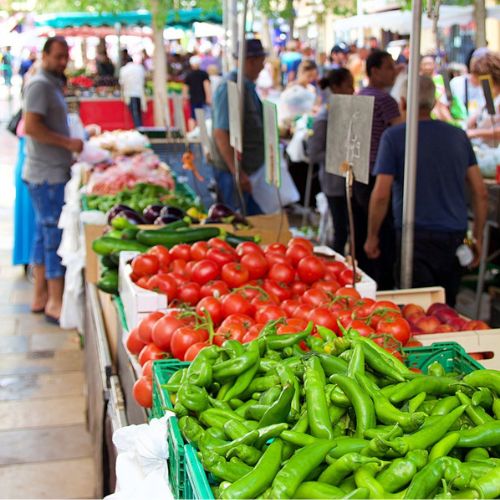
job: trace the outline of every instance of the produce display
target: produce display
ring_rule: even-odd
[[[139,153],[144,152],[149,146],[149,139],[144,135],[135,130],[117,130],[113,131],[107,131],[97,136],[93,137],[89,140],[91,144],[103,149],[110,151],[115,154],[120,155]]]
[[[150,151],[146,151],[132,156],[116,156],[111,164],[107,163],[96,166],[92,172],[86,188],[87,194],[104,195],[114,195],[125,189],[134,187],[137,183],[155,184],[173,191],[175,187],[175,183],[171,173],[167,166],[161,163],[159,157]]]
[[[298,344],[309,337],[311,324],[301,333],[279,335],[277,322],[269,322],[254,341],[246,345],[230,340],[203,348],[188,367],[178,370],[166,384],[184,439],[195,446],[204,468],[210,475],[216,498],[498,498],[500,491],[499,445],[500,441],[500,371],[480,370],[467,374],[446,373],[439,363],[430,364],[427,375],[410,369],[374,342],[352,330],[330,340],[331,353],[304,353]],[[137,397],[146,399],[149,376],[145,375],[134,388]]]

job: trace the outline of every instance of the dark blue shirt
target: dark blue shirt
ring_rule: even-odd
[[[467,209],[465,191],[467,169],[478,163],[470,142],[463,130],[438,120],[419,121],[418,142],[415,223],[415,229],[432,231],[453,232],[465,231],[467,227]],[[395,176],[392,191],[392,204],[396,230],[402,228],[402,216],[404,181],[404,165],[406,125],[402,124],[390,128],[383,133],[374,169],[374,175],[385,174]]]

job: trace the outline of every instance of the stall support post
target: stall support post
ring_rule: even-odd
[[[419,100],[419,65],[421,32],[422,0],[414,0],[412,8],[412,28],[410,42],[410,55],[408,79],[405,155],[403,213],[401,252],[401,288],[412,288],[413,253],[414,245],[415,201],[418,140]]]

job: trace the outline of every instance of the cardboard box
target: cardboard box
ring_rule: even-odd
[[[445,303],[445,290],[441,287],[426,287],[424,288],[406,289],[390,291],[379,291],[376,296],[377,300],[386,300],[391,301],[399,305],[405,305],[411,303],[422,306],[426,310],[433,303]]]
[[[113,299],[113,295],[102,292],[103,291],[98,290],[98,297],[102,312],[107,339],[113,366],[116,367],[117,357],[118,335],[118,324],[119,320],[116,308]]]

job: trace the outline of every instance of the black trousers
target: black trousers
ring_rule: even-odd
[[[327,197],[333,221],[334,233],[334,238],[332,248],[338,253],[344,255],[349,232],[348,217],[347,204],[345,196],[329,196]]]
[[[136,128],[142,127],[143,121],[142,123],[142,118],[141,99],[138,97],[131,97],[129,104],[129,109],[132,115],[134,126]]]
[[[452,307],[454,307],[464,268],[460,266],[456,253],[457,248],[463,243],[465,232],[446,233],[434,231],[420,231],[416,230],[414,238],[413,273],[412,284],[414,288],[433,286],[441,286],[445,288],[446,298],[446,303]],[[396,280],[399,287],[401,256],[401,231],[397,231],[397,260],[397,267]]]

